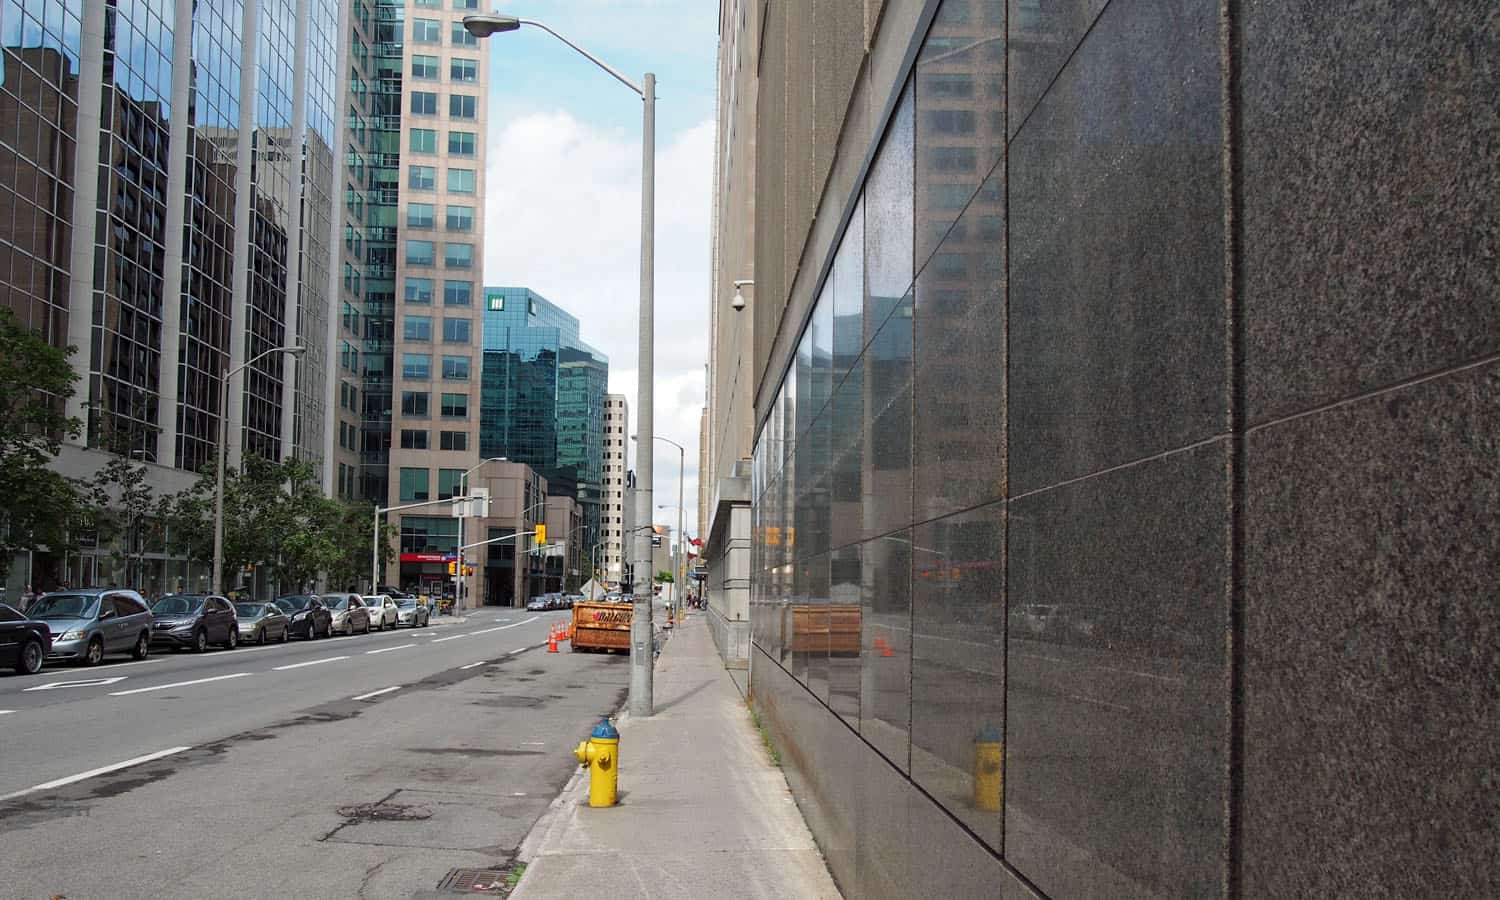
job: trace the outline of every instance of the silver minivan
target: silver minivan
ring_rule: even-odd
[[[151,639],[152,615],[144,599],[134,590],[110,588],[90,588],[49,593],[35,601],[27,611],[29,617],[46,622],[55,637],[47,659],[52,660],[81,660],[87,665],[98,665],[106,654],[128,652],[137,660],[148,657]]]

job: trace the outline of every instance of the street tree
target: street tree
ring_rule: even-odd
[[[65,549],[84,505],[77,485],[47,466],[59,453],[62,439],[78,435],[82,423],[64,413],[64,403],[73,394],[76,375],[67,359],[76,348],[59,349],[17,320],[9,309],[0,308],[0,499],[0,580],[4,580],[17,553],[38,548]]]

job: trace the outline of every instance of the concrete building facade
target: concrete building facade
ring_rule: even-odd
[[[1488,714],[1500,669],[1493,541],[1500,517],[1494,469],[1500,354],[1496,141],[1500,23],[1490,2],[1286,4],[1154,0],[1059,4],[994,0],[851,0],[811,5],[748,0],[722,4],[710,468],[722,487],[739,452],[734,428],[751,428],[750,693],[783,757],[792,790],[844,894],[861,897],[1463,896],[1489,894],[1500,875],[1487,835],[1500,801],[1482,782],[1499,761]],[[732,312],[730,278],[755,280],[744,312]],[[751,256],[732,232],[748,215],[755,221]],[[753,176],[735,168],[753,151]]]
[[[622,576],[626,533],[630,506],[627,500],[627,460],[629,444],[629,412],[626,397],[618,394],[610,394],[606,396],[603,441],[604,478],[600,536],[596,540],[601,542],[599,562],[595,563],[596,572],[594,577],[603,583],[617,584]]]

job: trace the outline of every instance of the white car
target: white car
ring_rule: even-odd
[[[393,599],[387,594],[363,596],[362,600],[369,611],[371,627],[377,630],[383,630],[387,627],[396,628],[399,622],[399,611]]]

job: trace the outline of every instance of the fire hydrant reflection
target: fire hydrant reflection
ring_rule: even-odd
[[[581,764],[588,767],[590,772],[589,805],[593,807],[609,807],[615,805],[617,796],[619,733],[606,717],[593,730],[588,740],[580,743],[575,753]]]

